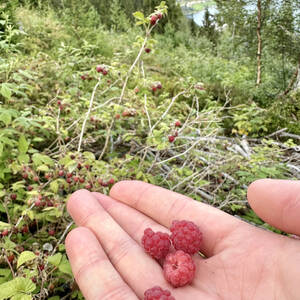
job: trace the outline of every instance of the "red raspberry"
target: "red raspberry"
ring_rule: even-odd
[[[10,196],[11,200],[16,200],[17,196],[16,194],[11,194]]]
[[[191,255],[199,251],[202,243],[202,233],[197,225],[190,221],[184,221],[186,220],[178,221],[174,220],[172,223],[170,230],[172,232],[171,237],[170,237],[174,247],[177,250],[181,250]]]
[[[6,228],[3,232],[2,230],[2,234],[1,232],[2,236],[6,236],[10,233],[9,232]]]
[[[174,142],[175,138],[175,136],[169,136],[168,139],[170,143]]]
[[[13,262],[15,257],[14,256],[13,254],[12,254],[7,257],[7,258],[10,263],[12,263]]]
[[[155,25],[158,19],[158,16],[154,15],[153,15],[150,20],[151,25]]]
[[[180,121],[176,121],[175,123],[175,127],[180,127],[181,126],[181,122]]]
[[[96,68],[96,70],[99,74],[101,72],[102,74],[103,70],[103,67],[101,65],[97,65]]]
[[[42,206],[41,205],[41,201],[40,200],[36,200],[35,202],[35,206],[38,207]]]
[[[176,287],[180,287],[191,283],[195,275],[196,266],[190,255],[186,253],[181,250],[179,250],[174,253],[168,254],[165,260],[163,267],[163,272],[166,279],[172,286]]]
[[[111,185],[115,183],[115,181],[112,177],[108,182],[108,184],[112,184]]]
[[[175,300],[175,299],[171,294],[169,290],[164,290],[160,287],[159,286],[155,286],[150,289],[146,290],[144,294],[144,300]]]
[[[162,19],[163,16],[162,13],[158,13],[157,15],[158,19]]]
[[[142,244],[146,252],[152,256],[153,258],[158,259],[164,258],[168,253],[170,249],[171,244],[169,235],[167,233],[157,232],[156,233],[151,230],[153,229],[148,228],[144,230],[144,234],[142,238]]]
[[[44,264],[40,264],[38,267],[40,270],[41,271],[45,270],[44,269]]]

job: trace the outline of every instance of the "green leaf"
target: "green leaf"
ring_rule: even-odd
[[[1,114],[0,115],[0,121],[1,121],[7,126],[11,123],[12,117],[10,113],[6,111]]]
[[[4,98],[5,98],[9,99],[11,96],[11,90],[8,85],[9,84],[4,83],[1,85],[1,89],[0,92]]]
[[[33,153],[32,159],[34,163],[37,167],[43,164],[45,164],[49,166],[53,166],[54,164],[53,160],[48,156],[47,155],[43,155],[39,153],[35,153],[34,155]]]
[[[4,283],[0,285],[0,300],[1,300],[15,296],[20,293],[30,293],[34,291],[36,287],[35,285],[30,279],[22,277],[18,277],[8,282]]]
[[[5,239],[4,243],[0,243],[1,247],[6,249],[8,252],[9,250],[14,251],[14,250],[16,246],[17,245],[8,238],[10,237],[5,237]]]
[[[62,254],[60,253],[58,253],[52,256],[49,256],[47,260],[49,260],[47,261],[57,267],[59,266],[62,259]]]
[[[65,255],[64,255],[61,262],[58,267],[60,271],[73,277],[73,275],[70,264]]]
[[[27,71],[19,70],[20,75],[21,74],[28,79],[34,80],[34,77]]]
[[[14,182],[16,183],[12,184],[11,189],[14,191],[18,191],[20,189],[25,188],[24,182],[22,181],[17,181],[19,182]]]
[[[33,252],[29,251],[23,251],[20,255],[17,262],[17,268],[18,268],[23,264],[28,261],[30,261],[36,258],[36,256]]]
[[[84,152],[83,155],[84,158],[88,160],[95,160],[95,155],[91,152]]]
[[[32,300],[32,297],[30,295],[22,294],[24,293],[20,293],[18,294],[17,294],[10,299],[13,300]]]
[[[133,12],[133,16],[137,19],[143,21],[145,20],[144,14],[142,12],[138,11],[134,13]]]
[[[22,163],[26,164],[29,163],[30,159],[29,155],[27,154],[22,154],[18,156],[18,160],[22,165]]]
[[[50,189],[55,193],[57,193],[59,188],[59,180],[54,180],[56,181],[52,181],[50,184]]]
[[[11,276],[11,270],[9,269],[0,269],[0,284],[8,281],[10,276]]]
[[[0,230],[9,229],[11,228],[11,224],[0,221]]]
[[[18,142],[18,149],[21,155],[22,154],[26,154],[26,153],[28,150],[29,144],[26,140],[25,136],[23,135],[21,135]]]
[[[39,165],[41,166],[37,167],[37,171],[48,172],[49,171],[49,167],[46,165]]]
[[[30,219],[31,220],[33,221],[35,217],[35,215],[33,211],[28,209],[26,212],[27,215]]]

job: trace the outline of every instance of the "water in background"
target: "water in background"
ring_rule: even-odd
[[[205,8],[201,10],[197,11],[192,9],[192,8],[182,5],[184,6],[181,6],[183,12],[189,19],[193,19],[197,25],[202,26],[203,24],[205,13]],[[217,6],[214,4],[212,4],[212,1],[208,0],[203,0],[202,3],[207,7],[210,14],[210,15],[214,15],[219,12],[218,11]],[[257,9],[255,4],[250,4],[245,7],[245,9],[248,11],[253,13]],[[296,12],[300,13],[299,11],[300,9]],[[181,1],[179,0],[178,2],[180,3]],[[207,5],[204,4],[208,3],[207,4]],[[284,1],[286,0],[281,0]]]

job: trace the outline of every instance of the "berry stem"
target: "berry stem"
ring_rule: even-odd
[[[150,131],[151,133],[154,129],[161,121],[167,114],[173,105],[176,99],[180,96],[186,93],[190,88],[187,90],[185,90],[179,93],[172,98],[171,102],[164,113],[161,116],[157,121],[152,127],[151,129],[150,127]]]
[[[76,151],[80,152],[83,138],[84,133],[87,120],[88,120],[90,113],[92,109],[94,99],[96,91],[101,82],[101,77],[99,77],[99,79],[93,90],[92,95],[90,101],[89,107],[84,120],[82,126],[80,137],[78,145],[78,150]]]
[[[2,252],[4,255],[4,257],[11,271],[11,272],[14,279],[16,275],[15,274],[12,266],[9,260],[5,249],[3,247]]]
[[[120,104],[121,103],[124,96],[126,87],[130,76],[134,68],[140,59],[141,56],[144,50],[146,44],[149,38],[151,32],[154,27],[153,25],[149,30],[149,26],[146,30],[146,35],[143,42],[138,54],[135,60],[131,66],[126,76],[123,86],[119,101],[118,103]]]

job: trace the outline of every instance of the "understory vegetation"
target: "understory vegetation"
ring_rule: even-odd
[[[269,41],[263,51],[261,84],[256,84],[257,70],[256,53],[251,54],[253,39],[247,45],[241,36],[233,37],[230,25],[219,30],[207,19],[206,25],[198,28],[184,17],[173,1],[139,6],[143,13],[128,14],[118,1],[112,1],[105,17],[101,13],[100,1],[71,1],[12,1],[8,4],[0,4],[0,230],[0,299],[84,299],[74,282],[64,245],[64,239],[68,231],[75,227],[66,210],[66,202],[71,193],[82,188],[107,194],[114,183],[126,179],[140,180],[161,186],[219,208],[231,214],[268,229],[276,231],[257,217],[246,203],[247,185],[260,178],[300,179],[300,94],[296,79],[288,91],[288,85],[297,67],[296,55],[284,57],[284,69],[281,73],[283,56],[276,54],[276,40]],[[161,13],[163,18],[153,25],[148,15],[152,13]],[[299,35],[295,34],[288,37],[299,41]]]

